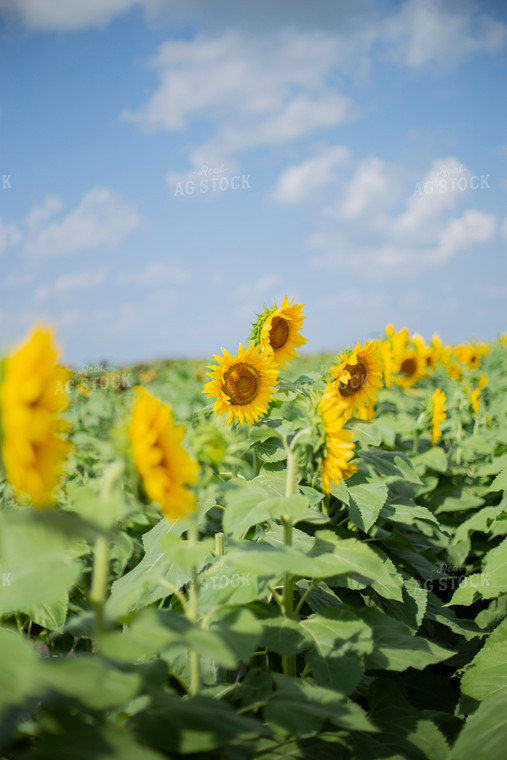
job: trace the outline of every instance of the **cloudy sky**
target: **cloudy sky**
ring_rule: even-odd
[[[252,315],[287,293],[306,304],[308,350],[333,350],[376,334],[389,321],[429,336],[437,330],[444,340],[491,339],[507,328],[507,123],[506,112],[507,4],[499,0],[320,0],[260,0],[250,3],[219,0],[0,0],[0,348],[11,346],[37,321],[54,324],[67,361],[77,365],[99,361],[126,362],[165,356],[208,356],[224,346],[233,352],[247,336]]]

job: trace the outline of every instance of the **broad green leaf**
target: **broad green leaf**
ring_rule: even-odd
[[[490,698],[485,699],[479,706],[476,712],[469,716],[457,740],[446,760],[477,760],[481,758],[489,760],[504,760],[506,748],[507,726],[507,692],[503,691]]]
[[[263,711],[265,721],[289,735],[296,736],[307,736],[317,733],[325,721],[329,721],[337,727],[351,730],[368,731],[376,731],[375,727],[371,724],[362,710],[353,703],[344,699],[342,695],[330,689],[314,686],[308,683],[296,681],[280,675],[275,675],[274,680],[279,688],[267,703]]]
[[[0,575],[2,582],[0,588],[0,614],[28,611],[37,606],[51,604],[61,600],[81,575],[81,564],[70,555],[65,537],[55,529],[45,523],[44,518],[30,512],[24,512],[7,515],[0,515]]]
[[[507,591],[507,538],[495,548],[489,551],[484,560],[482,572],[473,574],[465,578],[453,596],[450,604],[468,605],[474,602],[477,598],[492,599]]]
[[[487,698],[494,698],[507,694],[507,621],[504,620],[490,635],[481,649],[465,672],[461,682],[461,687],[463,694],[470,698],[480,701]]]
[[[359,456],[366,462],[372,464],[380,474],[407,481],[418,484],[422,484],[421,480],[408,456],[401,452],[392,452],[378,449],[368,450],[359,452]]]

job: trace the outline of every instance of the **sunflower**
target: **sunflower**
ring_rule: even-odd
[[[380,351],[382,356],[383,366],[383,375],[386,388],[392,387],[393,381],[393,375],[395,371],[396,365],[393,354],[392,347],[389,341],[385,340],[380,342]]]
[[[426,362],[425,355],[420,353],[417,349],[407,350],[400,358],[398,366],[398,374],[396,380],[398,385],[406,389],[411,387],[425,374]]]
[[[382,360],[378,341],[368,341],[361,349],[360,340],[352,351],[345,351],[340,356],[340,363],[330,367],[329,371],[332,377],[335,378],[334,389],[340,405],[344,406],[350,417],[362,407],[372,408],[376,401],[378,391],[382,386]]]
[[[463,370],[459,365],[454,362],[450,362],[447,366],[447,372],[450,378],[457,381],[457,382],[461,382],[463,378]]]
[[[57,363],[59,352],[53,343],[53,336],[50,328],[36,327],[28,338],[13,354],[6,358],[3,371],[3,381],[0,388],[0,404],[3,432],[2,455],[6,476],[16,495],[28,497],[35,508],[44,508],[52,505],[63,471],[64,462],[70,450],[70,445],[63,435],[69,428],[59,414],[68,404],[66,385],[71,373]]]
[[[219,365],[208,365],[211,372],[207,373],[211,380],[204,385],[203,393],[216,399],[213,410],[217,414],[227,414],[226,425],[232,420],[251,425],[266,414],[270,402],[274,397],[274,388],[278,382],[278,367],[271,352],[264,351],[252,342],[245,350],[240,343],[238,353],[234,357],[223,348],[224,357],[214,356]]]
[[[354,454],[353,434],[343,428],[346,418],[343,414],[344,407],[336,406],[336,393],[331,382],[328,383],[319,403],[319,410],[323,426],[323,434],[324,443],[321,474],[324,493],[330,493],[331,482],[338,484],[340,479],[346,479],[356,471],[357,467],[349,461]]]
[[[277,364],[285,369],[287,362],[292,362],[293,358],[298,356],[295,349],[305,344],[307,340],[300,333],[305,318],[303,312],[304,304],[293,304],[294,298],[289,304],[287,294],[279,308],[275,306],[271,309],[266,309],[253,326],[252,337],[256,345],[260,345],[262,349],[272,354]]]
[[[470,346],[468,351],[467,362],[470,369],[478,369],[481,363],[481,359],[482,357],[481,352],[478,347]]]
[[[488,383],[488,378],[487,374],[483,372],[479,378],[478,382],[479,388],[483,389],[487,387]]]
[[[446,395],[442,390],[437,388],[432,395],[432,443],[434,446],[442,435],[440,428],[441,423],[446,419]]]
[[[470,398],[470,402],[473,410],[477,415],[479,411],[479,399],[481,392],[480,388],[477,388],[472,392]]]
[[[441,358],[444,348],[439,336],[435,333],[432,337],[431,345],[428,348],[426,359],[426,364],[427,368],[433,371],[435,369]]]
[[[138,386],[135,389],[136,396],[129,427],[129,435],[135,467],[142,479],[145,492],[150,499],[160,505],[163,513],[170,519],[174,520],[196,509],[196,495],[187,487],[197,481],[198,473],[198,465],[181,444],[185,433],[184,425],[175,425],[173,416],[170,406],[151,395],[144,387]]]

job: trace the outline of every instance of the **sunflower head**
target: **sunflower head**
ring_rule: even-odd
[[[364,407],[371,409],[375,404],[378,392],[382,385],[382,359],[379,341],[367,341],[362,348],[359,341],[352,351],[345,351],[340,355],[338,364],[330,367],[329,372],[335,380],[334,389],[340,404],[346,408],[351,416]]]
[[[320,437],[321,443],[320,449],[315,452],[320,459],[322,483],[324,493],[330,493],[332,482],[338,484],[341,479],[346,479],[356,471],[357,467],[350,462],[354,454],[353,434],[349,431],[344,429],[344,425],[348,418],[346,407],[341,404],[333,383],[329,381],[318,403]]]
[[[441,423],[446,419],[446,395],[442,390],[437,388],[432,395],[432,443],[434,446],[442,435],[440,428]]]
[[[481,392],[481,388],[477,388],[472,392],[470,397],[470,401],[473,411],[478,415],[480,402],[479,400]]]
[[[237,355],[233,356],[223,348],[223,357],[214,355],[218,365],[209,365],[210,371],[207,375],[212,379],[204,385],[203,393],[216,399],[213,410],[217,414],[227,414],[226,424],[233,421],[252,425],[267,412],[270,401],[274,398],[275,387],[278,382],[278,367],[273,358],[272,353],[263,351],[252,342],[245,350],[240,343]]]
[[[59,350],[55,347],[52,330],[42,327],[36,327],[26,341],[3,361],[2,379],[0,390],[0,407],[2,422],[2,457],[7,480],[18,497],[30,500],[35,508],[43,508],[53,505],[55,498],[55,492],[61,480],[65,461],[70,451],[70,445],[65,438],[69,426],[59,415],[68,405],[67,382],[70,378],[70,372],[58,364]]]
[[[168,518],[174,520],[196,510],[196,496],[188,487],[196,483],[198,478],[198,465],[182,445],[185,429],[183,425],[175,425],[171,407],[152,395],[143,387],[137,385],[135,389],[135,399],[128,431],[135,468],[140,476],[147,497],[158,504]]]
[[[488,383],[488,378],[487,374],[483,372],[480,376],[478,382],[478,384],[479,388],[483,389],[487,387]]]
[[[468,351],[467,362],[469,369],[478,369],[481,363],[482,355],[478,347],[474,346],[470,346]]]
[[[400,357],[398,365],[398,374],[396,380],[397,384],[403,388],[411,388],[420,378],[424,376],[426,369],[426,356],[417,349],[412,349],[407,351]]]
[[[292,362],[293,358],[298,356],[296,349],[305,344],[308,340],[300,334],[305,317],[303,313],[304,304],[294,304],[293,299],[290,303],[286,294],[280,308],[275,305],[270,309],[266,308],[253,325],[251,335],[253,342],[267,352],[271,353],[276,363],[285,368],[287,362]]]
[[[456,382],[461,382],[463,378],[463,371],[461,367],[455,362],[450,362],[447,366],[447,370],[448,376],[452,379],[458,381]]]

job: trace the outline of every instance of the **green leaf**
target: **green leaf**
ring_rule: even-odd
[[[505,619],[490,635],[481,649],[465,672],[461,682],[462,693],[467,697],[480,701],[487,698],[494,698],[507,695],[507,623]]]
[[[327,616],[314,615],[300,622],[300,626],[309,640],[313,642],[313,649],[307,654],[307,661],[311,670],[319,685],[335,689],[346,695],[350,694],[356,687],[364,671],[364,655],[373,652],[372,633],[370,627],[360,619],[352,620],[346,620],[334,619]]]
[[[32,647],[26,638],[11,630],[0,629],[0,709],[12,705],[21,705],[30,696],[36,694],[38,690],[37,669],[37,657]]]
[[[345,484],[345,491],[347,495],[346,503],[349,507],[350,519],[363,531],[368,532],[377,519],[381,509],[385,503],[388,493],[387,484],[380,482],[374,483],[364,483],[356,485],[349,485]]]
[[[453,651],[442,647],[427,639],[415,634],[407,625],[373,608],[362,608],[353,610],[345,607],[337,613],[342,619],[354,619],[358,616],[372,628],[374,651],[366,657],[366,664],[368,668],[402,671],[410,667],[417,669],[422,669],[429,665],[445,660],[454,655]]]
[[[274,675],[274,679],[278,689],[267,703],[263,711],[265,721],[287,734],[293,736],[309,736],[318,732],[326,720],[338,727],[361,731],[376,731],[375,727],[370,723],[363,711],[352,702],[348,702],[338,693],[329,689],[315,686],[279,675]]]
[[[504,760],[505,756],[507,729],[507,692],[503,691],[491,698],[485,699],[480,705],[476,712],[469,716],[452,750],[448,756],[447,760],[478,760],[478,758],[484,758],[488,760]]]
[[[401,452],[393,452],[382,450],[367,450],[359,452],[359,456],[366,462],[372,464],[380,474],[394,478],[418,484],[422,484],[421,480],[408,456]]]
[[[0,614],[16,612],[27,612],[37,606],[56,603],[63,598],[81,574],[81,564],[73,559],[68,549],[65,537],[45,522],[44,515],[23,512],[0,516],[0,570],[2,581],[0,589]]]
[[[150,709],[136,715],[132,720],[135,733],[143,740],[162,752],[168,753],[165,757],[169,757],[173,754],[190,754],[207,752],[243,739],[271,735],[270,729],[257,720],[236,714],[233,708],[224,701],[210,698],[204,696],[188,699],[170,695],[160,695],[152,699]]]
[[[355,439],[365,446],[378,446],[381,442],[381,432],[377,421],[367,422],[353,419],[348,421],[346,426],[353,434]]]
[[[488,552],[484,559],[482,572],[473,574],[465,578],[454,594],[450,603],[453,605],[458,604],[467,606],[474,602],[477,598],[492,599],[507,591],[507,538],[500,545]]]
[[[140,674],[123,672],[90,655],[82,655],[71,658],[59,660],[40,661],[38,670],[39,680],[43,686],[69,698],[78,700],[83,704],[93,710],[106,710],[123,705],[135,697],[139,690],[141,683]]]

